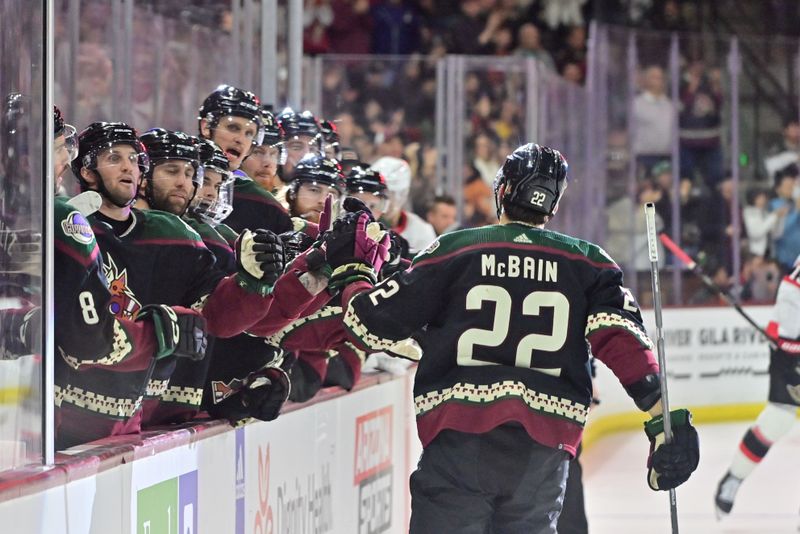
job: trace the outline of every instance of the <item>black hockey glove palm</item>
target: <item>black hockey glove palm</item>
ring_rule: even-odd
[[[650,441],[650,451],[648,459],[648,484],[652,490],[668,490],[683,484],[697,468],[699,461],[699,440],[697,432],[691,422],[691,413],[685,409],[670,411],[672,432],[672,440],[670,444],[665,443],[663,415],[659,415],[644,423],[645,432]]]
[[[21,309],[0,309],[0,360],[13,360],[25,355],[41,353],[41,309],[37,307]]]
[[[186,308],[155,304],[144,306],[137,315],[136,321],[148,319],[153,323],[158,346],[156,357],[158,359],[171,355],[196,361],[202,360],[205,356],[207,347],[206,324],[205,318],[199,313]]]
[[[262,295],[268,294],[272,287],[284,270],[284,260],[283,245],[281,239],[271,231],[262,229],[252,231],[245,229],[235,241],[235,251],[240,284],[247,289]]]

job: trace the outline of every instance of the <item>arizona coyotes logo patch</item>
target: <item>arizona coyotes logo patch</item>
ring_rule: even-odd
[[[104,264],[104,273],[109,285],[109,290],[112,296],[109,305],[109,311],[117,317],[134,320],[142,306],[128,286],[127,275],[127,269],[118,269],[113,259],[110,255],[106,255],[106,261]]]
[[[218,381],[212,381],[211,383],[213,399],[214,403],[217,404],[239,391],[244,385],[244,381],[238,378],[234,378],[228,382]]]

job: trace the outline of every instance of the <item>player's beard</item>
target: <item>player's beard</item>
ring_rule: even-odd
[[[179,194],[177,190],[165,191],[167,192],[153,191],[153,208],[171,213],[178,216],[182,216],[185,212],[190,202],[190,199],[188,193],[181,191],[180,194],[187,194],[186,198],[182,198],[179,196],[175,196]]]
[[[125,182],[117,181],[110,189],[105,181],[103,184],[106,195],[113,204],[119,206],[128,206],[136,196],[138,187],[137,184],[138,180],[134,178],[132,184]]]

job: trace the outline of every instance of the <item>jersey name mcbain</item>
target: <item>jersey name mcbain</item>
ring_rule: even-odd
[[[520,277],[532,280],[548,282],[557,282],[558,270],[558,265],[556,261],[546,260],[526,256],[521,258],[515,255],[509,255],[506,261],[502,261],[498,262],[494,254],[482,254],[481,259],[481,275],[503,278],[516,278]]]

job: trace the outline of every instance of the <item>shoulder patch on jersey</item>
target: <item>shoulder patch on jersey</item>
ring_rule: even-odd
[[[91,243],[94,239],[94,234],[88,221],[77,211],[71,211],[66,218],[62,220],[60,224],[62,229],[65,234],[77,242],[86,245]]]
[[[522,233],[513,239],[514,242],[519,243],[532,244],[532,243],[531,239],[524,233]]]
[[[440,244],[440,242],[438,238],[432,242],[422,251],[418,254],[430,254],[432,253],[439,248]]]

